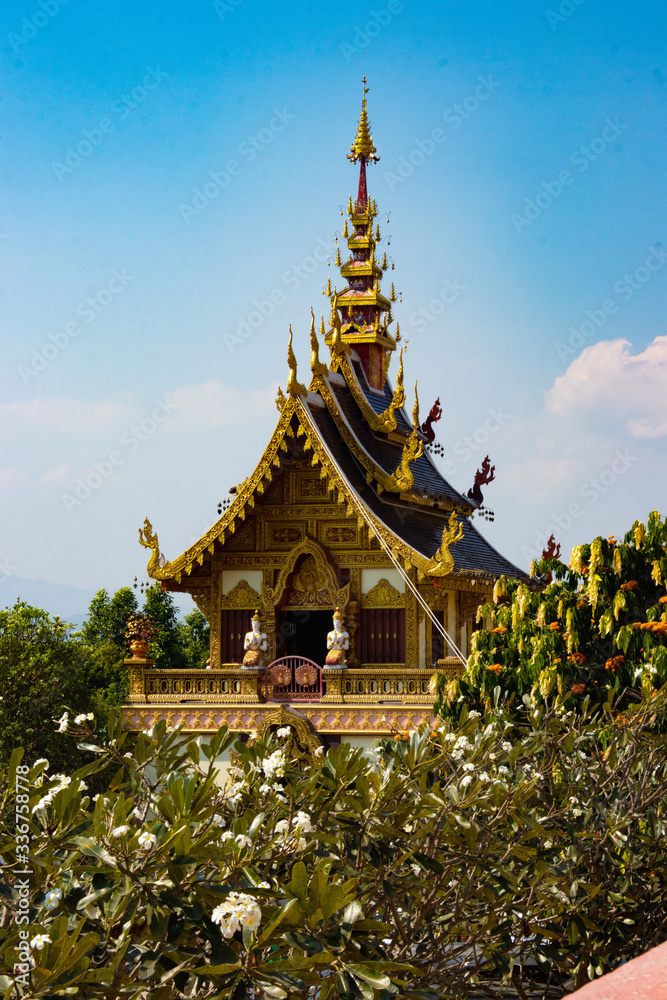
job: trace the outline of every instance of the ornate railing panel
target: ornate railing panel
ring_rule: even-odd
[[[265,673],[265,701],[295,702],[306,701],[319,701],[323,693],[322,668],[313,661],[299,655],[291,655],[277,659],[267,666]]]

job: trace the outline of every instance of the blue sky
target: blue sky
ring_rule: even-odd
[[[667,56],[664,4],[596,1],[439,3],[423,0],[273,4],[260,0],[145,4],[12,0],[4,5],[0,35],[5,67],[3,95],[2,331],[0,492],[5,530],[0,547],[0,589],[12,600],[11,575],[94,589],[127,585],[146,565],[136,530],[148,513],[168,557],[175,557],[215,520],[218,501],[252,470],[274,426],[276,385],[285,385],[288,323],[305,376],[310,306],[329,315],[322,288],[338,274],[325,261],[357,174],[346,158],[359,114],[362,74],[370,80],[369,112],[381,162],[368,171],[401,300],[394,311],[408,344],[405,384],[418,377],[423,411],[439,396],[445,412],[437,429],[450,482],[465,491],[487,451],[498,476],[486,496],[497,520],[480,528],[502,552],[525,568],[547,530],[556,526],[565,551],[599,533],[621,532],[653,508],[664,509],[667,429],[667,240],[664,186],[666,142]],[[75,505],[65,499],[95,471],[100,483]]]

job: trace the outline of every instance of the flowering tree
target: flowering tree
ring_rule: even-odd
[[[495,687],[520,696],[527,692],[601,704],[611,698],[618,709],[628,711],[667,680],[667,524],[653,511],[646,526],[637,520],[621,542],[600,537],[573,550],[569,568],[557,559],[547,559],[532,569],[553,582],[534,589],[518,581],[501,578],[494,591],[494,604],[481,607],[479,615],[489,626],[475,632],[467,670],[462,681],[440,685],[441,709],[446,713],[462,694],[474,705],[489,700]]]
[[[305,764],[289,725],[253,745],[237,744],[233,783],[221,787],[215,762],[235,738],[223,728],[206,744],[160,722],[150,731],[133,736],[112,716],[104,733],[87,714],[57,721],[98,759],[75,773],[50,776],[48,761],[23,762],[19,749],[0,778],[3,919],[0,923],[0,989],[6,998],[63,996],[172,1000],[179,998],[305,998],[356,1000],[433,1000],[445,996],[467,997],[511,983],[518,991],[582,981],[660,940],[667,921],[666,844],[667,765],[663,748],[643,736],[663,692],[620,729],[608,718],[557,710],[530,696],[520,728],[497,704],[482,715],[463,706],[457,721],[379,743],[376,753],[364,754],[344,745]],[[85,783],[99,773],[107,775],[104,792],[91,797]],[[30,859],[27,895],[18,885],[16,873]],[[15,791],[17,781],[31,785],[25,801]]]

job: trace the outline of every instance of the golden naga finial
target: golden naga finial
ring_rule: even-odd
[[[276,406],[279,412],[281,412],[284,406],[287,401],[287,398],[284,394],[281,387],[278,385],[277,393],[275,401]]]
[[[419,402],[418,393],[418,384],[416,379],[414,388],[415,396],[415,401],[413,409],[412,418],[413,426],[415,430],[420,430]]]
[[[310,367],[314,376],[325,376],[329,368],[319,359],[319,345],[315,327],[314,313],[311,306],[311,327],[310,332],[311,354],[311,360]]]
[[[423,456],[423,443],[414,430],[405,443],[400,464],[388,480],[385,488],[390,491],[399,493],[411,490],[414,483],[414,477],[410,469],[410,463]]]
[[[406,400],[403,381],[403,354],[402,349],[399,355],[399,364],[396,381],[396,387],[390,405],[378,418],[382,425],[382,429],[389,433],[397,428],[397,421],[395,411],[405,405]]]
[[[454,558],[449,550],[449,546],[461,540],[464,534],[463,523],[457,521],[456,511],[452,510],[448,523],[443,529],[441,545],[429,563],[427,570],[428,575],[442,577],[451,573],[454,568]]]
[[[366,78],[364,75],[363,80],[363,90],[362,109],[354,142],[347,157],[351,162],[355,162],[362,157],[367,162],[376,162],[380,159],[373,143],[370,126],[368,118],[366,96],[370,89],[366,87]]]
[[[167,575],[163,567],[168,565],[160,555],[158,538],[152,527],[151,523],[146,516],[143,527],[138,530],[140,544],[144,547],[151,549],[151,555],[147,567],[148,575],[155,579],[159,579],[163,578]],[[162,567],[160,564],[162,559]]]
[[[290,324],[289,330],[288,355],[287,354],[288,365],[290,369],[287,385],[288,394],[292,397],[308,395],[306,387],[297,381],[297,363],[292,346],[293,332]]]

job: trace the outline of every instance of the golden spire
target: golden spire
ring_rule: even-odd
[[[341,260],[340,247],[338,245],[337,250],[335,264],[338,266],[340,266],[342,262]]]
[[[349,220],[345,219],[344,224],[344,229],[343,227],[342,235],[344,238],[348,238],[349,233],[348,232],[348,221]]]
[[[419,407],[418,388],[417,381],[415,381],[415,401],[413,409],[412,418],[413,426],[415,430],[419,430],[420,426]]]
[[[310,332],[311,354],[311,360],[310,367],[314,376],[322,376],[326,374],[328,370],[326,365],[319,360],[319,346],[315,326],[314,313],[311,306],[311,327]]]
[[[324,294],[331,296],[332,292],[330,278],[329,276],[328,278],[326,290]]]
[[[288,355],[287,354],[288,365],[290,369],[287,385],[288,394],[292,397],[308,395],[306,387],[297,381],[297,363],[292,346],[293,332],[290,324],[289,330]]]
[[[379,157],[376,154],[376,148],[373,143],[370,126],[368,118],[366,95],[368,92],[366,85],[366,78],[364,75],[363,80],[363,90],[362,109],[354,142],[347,157],[350,161],[355,162],[362,157],[367,162],[378,161]]]

